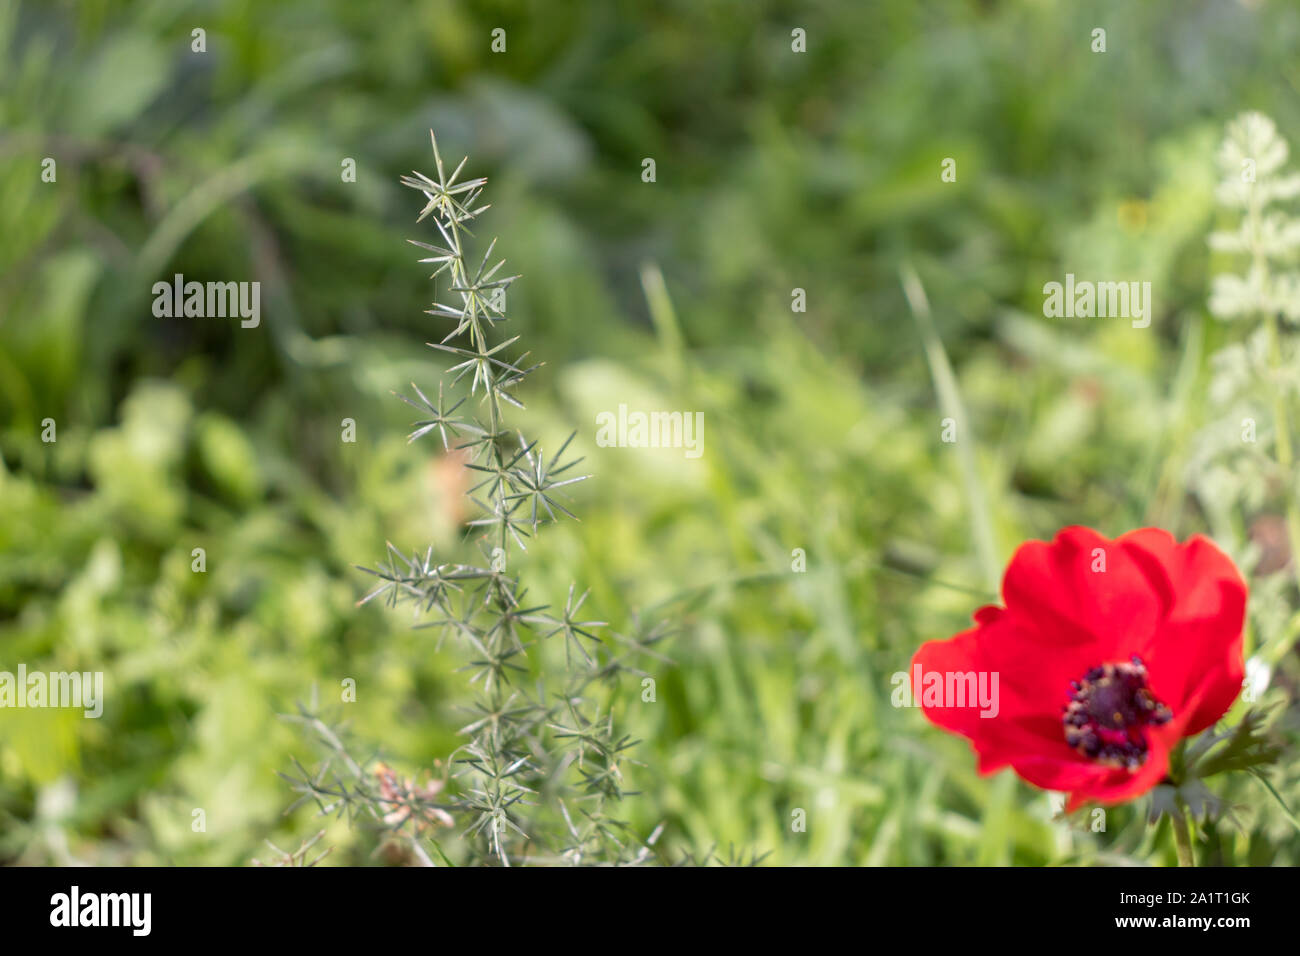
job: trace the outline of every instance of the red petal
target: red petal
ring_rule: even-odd
[[[984,675],[986,689],[996,689],[996,714],[983,717],[979,705],[957,706],[924,705],[921,686],[912,688],[927,717],[939,727],[969,737],[979,756],[981,772],[989,773],[1028,754],[1068,764],[1087,763],[1064,742],[1060,711],[1068,698],[1070,681],[1096,662],[1091,648],[1070,648],[1062,652],[1044,652],[1035,635],[1025,632],[1014,617],[999,609],[986,607],[976,614],[979,625],[946,641],[931,641],[922,645],[913,658],[910,680],[919,665],[922,675],[964,673]]]
[[[1123,648],[1147,640],[1153,633],[1164,612],[1162,597],[1151,585],[1147,573],[1124,548],[1087,528],[1076,526],[1061,530],[1051,544],[1035,541],[1024,543],[1014,555],[1003,579],[1003,595],[1008,609],[1038,630],[1045,643],[1056,645],[1092,645],[1097,654],[1093,664],[1124,657]]]
[[[948,640],[937,640],[924,643],[914,655],[908,677],[910,683],[919,666],[923,673],[941,673],[978,671],[979,635],[981,628],[977,627],[959,634]],[[978,708],[966,707],[923,707],[926,716],[937,725],[949,731],[973,738],[979,729],[980,718]],[[912,696],[919,704],[922,700],[922,687],[912,686]]]
[[[1140,560],[1144,554],[1166,575],[1173,600],[1163,624],[1148,643],[1137,650],[1149,670],[1151,691],[1177,714],[1188,712],[1194,698],[1200,701],[1188,716],[1184,735],[1192,735],[1210,726],[1224,714],[1238,696],[1244,676],[1243,629],[1248,588],[1230,559],[1206,537],[1196,536],[1179,546],[1166,534],[1148,529],[1123,536],[1119,541]]]

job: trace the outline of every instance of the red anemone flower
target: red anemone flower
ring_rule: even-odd
[[[1181,545],[1163,529],[1140,529],[1110,540],[1083,526],[1062,529],[1053,542],[1030,541],[1020,545],[1005,573],[1002,590],[1005,607],[985,606],[974,614],[976,626],[945,641],[925,642],[913,657],[913,694],[932,723],[970,739],[983,775],[1010,765],[1021,778],[1043,789],[1070,792],[1069,811],[1088,801],[1112,804],[1132,799],[1157,785],[1166,775],[1170,752],[1180,739],[1208,728],[1224,714],[1240,692],[1244,674],[1242,632],[1248,588],[1230,559],[1206,537],[1195,536]],[[967,700],[963,688],[992,687],[994,702]]]

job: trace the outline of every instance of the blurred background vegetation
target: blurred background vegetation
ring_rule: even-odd
[[[593,588],[588,607],[619,628],[650,607],[677,627],[652,705],[630,687],[617,718],[641,742],[625,812],[642,835],[664,821],[664,853],[736,845],[780,863],[994,864],[1174,859],[1167,833],[1144,831],[1141,804],[1112,811],[1105,834],[1055,819],[1048,797],[1006,774],[978,779],[967,744],[890,705],[890,679],[923,640],[963,629],[985,586],[959,461],[939,438],[941,411],[899,275],[909,261],[921,276],[966,406],[999,564],[1021,540],[1082,522],[1109,534],[1158,523],[1181,537],[1205,527],[1184,482],[1191,433],[1205,417],[1206,355],[1238,333],[1206,316],[1216,152],[1225,122],[1246,107],[1271,113],[1285,136],[1300,140],[1300,7],[1230,0],[975,2],[515,2],[79,2],[0,3],[0,669],[104,670],[108,699],[100,721],[67,710],[7,711],[0,720],[0,860],[19,863],[244,864],[321,826],[275,775],[308,746],[274,715],[348,675],[359,680],[352,725],[407,773],[435,764],[458,745],[460,664],[400,614],[356,604],[385,542],[465,553],[462,471],[427,442],[405,444],[411,413],[390,392],[435,383],[445,363],[423,343],[446,332],[425,310],[435,293],[406,238],[429,238],[398,175],[432,168],[427,132],[490,184],[479,238],[496,237],[513,273],[509,323],[543,367],[524,391],[531,431],[553,446],[573,428],[592,479],[573,496],[582,521],[550,529],[519,564],[532,597],[562,603],[570,579]],[[1250,780],[1226,786],[1237,814],[1207,828],[1213,862],[1298,863],[1300,836],[1262,787]],[[1042,285],[1065,274],[1151,280],[1158,312],[1150,330],[1112,320],[1042,318]],[[618,406],[704,411],[704,457],[595,446],[595,415]],[[150,286],[172,277],[262,283],[262,323],[153,317]],[[331,863],[381,862],[367,834],[330,824]],[[1295,654],[1284,660],[1269,694],[1294,699]],[[1294,762],[1274,777],[1283,796],[1300,805]],[[1298,721],[1292,704],[1278,725],[1294,746]],[[943,158],[957,158],[957,183],[939,181]],[[791,53],[792,28],[807,30],[807,54]],[[1107,29],[1107,53],[1090,52],[1093,28]],[[657,183],[641,182],[642,158],[657,160]],[[793,288],[807,290],[807,313],[791,313]],[[339,441],[343,418],[357,421],[357,442]],[[206,549],[207,573],[191,573],[193,548]],[[57,160],[57,182],[41,182],[43,158]],[[43,419],[56,419],[57,443],[41,442]],[[790,573],[793,549],[805,549],[807,572]],[[791,832],[794,809],[808,811],[807,833]],[[495,27],[506,29],[507,52],[490,52]],[[191,30],[202,27],[208,52],[191,52]],[[341,181],[343,159],[356,159],[356,183]],[[205,808],[206,832],[191,831],[192,809]]]

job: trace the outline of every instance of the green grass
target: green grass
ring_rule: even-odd
[[[0,4],[0,413],[0,664],[106,670],[111,702],[100,722],[55,711],[6,713],[0,721],[0,861],[243,864],[320,827],[274,774],[310,752],[276,717],[318,686],[327,701],[347,676],[359,682],[346,716],[407,773],[443,760],[459,744],[463,676],[404,615],[354,606],[385,543],[470,553],[434,443],[404,444],[410,413],[390,392],[437,380],[430,288],[404,239],[421,235],[396,177],[426,164],[427,130],[491,178],[493,208],[480,223],[518,273],[509,313],[543,366],[524,392],[533,433],[552,448],[572,430],[593,480],[576,487],[574,522],[544,534],[518,566],[536,599],[562,603],[572,579],[592,588],[588,608],[619,630],[646,612],[675,626],[652,704],[629,682],[617,717],[641,742],[625,812],[642,835],[665,822],[665,854],[733,847],[776,864],[1041,864],[1176,861],[1172,834],[1143,825],[1141,804],[1109,811],[1104,832],[1054,819],[1049,798],[1006,774],[980,779],[967,743],[890,704],[891,681],[922,641],[964,629],[1018,542],[1079,522],[1111,535],[1149,523],[1185,536],[1208,525],[1187,484],[1195,431],[1211,417],[1208,356],[1240,332],[1207,316],[1216,147],[1225,121],[1247,106],[1265,109],[1300,143],[1298,12],[1282,4],[828,3],[797,11],[776,3],[581,4],[561,21],[535,3],[430,4],[388,15],[320,1],[210,8],[107,3]],[[1291,761],[1269,778],[1215,783],[1240,819],[1210,825],[1198,850],[1208,862],[1300,863],[1300,777]],[[1161,316],[1141,334],[1119,321],[1042,319],[1041,285],[1068,272],[1150,277]],[[152,318],[149,285],[173,274],[263,282],[263,327]],[[594,416],[619,405],[704,412],[704,457],[596,446]],[[1278,734],[1296,746],[1294,634],[1276,646]],[[367,834],[328,824],[329,864],[382,862]],[[974,441],[943,444],[940,420],[951,415]],[[1110,52],[1087,53],[1088,31],[1105,22]],[[904,289],[911,268],[927,294],[929,316]],[[189,54],[189,31],[208,27],[208,57]],[[511,52],[494,58],[487,36],[505,24]],[[792,25],[808,29],[809,54],[788,53]],[[57,185],[38,178],[45,155],[59,158]],[[958,157],[958,183],[939,182],[943,157]],[[640,183],[642,157],[657,158],[659,182]],[[358,182],[340,182],[341,158],[358,159]],[[808,313],[790,313],[792,288],[808,290]],[[357,444],[339,441],[341,419],[357,420]],[[57,419],[58,443],[40,442],[43,418]],[[192,548],[206,548],[208,572],[191,573]]]

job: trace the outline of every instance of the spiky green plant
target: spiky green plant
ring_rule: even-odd
[[[315,801],[321,812],[367,820],[384,830],[418,861],[491,862],[641,863],[651,859],[655,835],[639,840],[614,811],[625,794],[625,769],[634,740],[615,731],[612,709],[621,675],[667,635],[660,625],[602,639],[608,625],[583,613],[587,595],[571,585],[562,609],[530,604],[518,576],[507,572],[508,555],[549,523],[572,515],[561,499],[566,489],[587,477],[572,472],[579,461],[564,459],[573,436],[548,458],[537,441],[506,425],[506,409],[523,410],[517,391],[537,365],[526,365],[527,353],[512,355],[518,336],[493,343],[493,326],[505,320],[505,292],[517,276],[503,274],[503,261],[492,262],[495,239],[478,259],[468,259],[469,225],[489,207],[478,204],[486,179],[461,179],[465,160],[448,173],[433,139],[436,177],[415,173],[400,180],[425,198],[419,221],[431,220],[437,232],[432,242],[414,241],[434,268],[433,278],[445,277],[445,301],[437,301],[428,313],[451,324],[451,330],[432,347],[454,358],[435,398],[412,383],[412,396],[399,396],[419,413],[409,441],[433,437],[446,453],[459,449],[480,479],[468,492],[480,515],[467,523],[482,545],[483,561],[469,563],[435,555],[432,547],[407,554],[390,542],[384,561],[365,571],[381,581],[360,603],[382,597],[390,606],[411,605],[424,627],[435,629],[464,655],[468,682],[466,742],[449,758],[450,778],[417,783],[379,763],[354,759],[341,731],[323,718],[314,703],[287,717],[305,727],[328,753],[324,763],[285,775],[305,801]],[[562,643],[563,655],[544,648]]]

